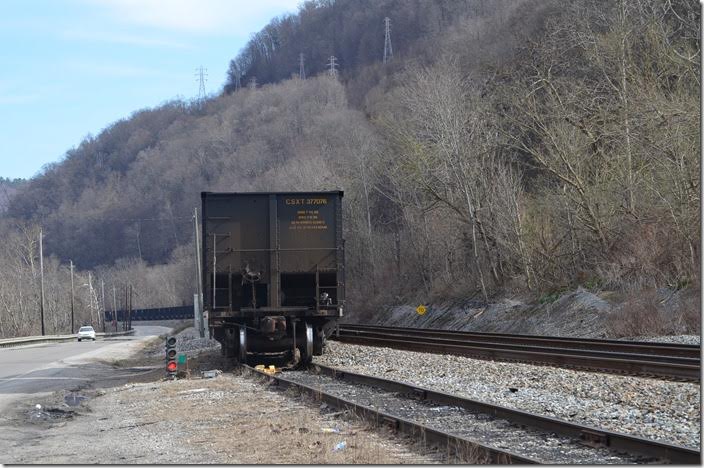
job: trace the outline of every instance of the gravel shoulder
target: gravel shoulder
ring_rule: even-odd
[[[266,381],[234,374],[212,344],[186,331],[179,341],[190,356],[191,379],[163,380],[163,343],[159,340],[151,342],[137,354],[111,364],[126,373],[131,369],[148,367],[161,362],[154,372],[144,373],[110,387],[101,387],[100,383],[24,402],[3,415],[0,424],[0,463],[25,464],[86,464],[99,463],[122,464],[248,464],[277,463],[306,464],[368,464],[439,463],[443,461],[439,454],[422,452],[412,441],[376,431],[362,421],[350,420],[303,397],[269,388]],[[199,378],[201,370],[217,368],[225,371],[214,378]],[[346,443],[344,449],[334,450],[342,442]]]
[[[346,344],[328,341],[325,355],[315,358],[314,362],[354,372],[397,380],[482,401],[615,431],[693,448],[700,449],[701,410],[700,405],[700,385],[696,383],[683,383],[636,377],[604,374],[532,365],[478,360],[459,356],[441,355]]]

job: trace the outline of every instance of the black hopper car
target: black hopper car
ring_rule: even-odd
[[[282,360],[287,366],[309,363],[313,356],[322,354],[325,341],[343,314],[344,298],[344,242],[342,236],[342,191],[329,192],[225,193],[202,192],[202,258],[204,310],[207,314],[211,336],[221,343],[223,354],[245,363],[256,364]]]

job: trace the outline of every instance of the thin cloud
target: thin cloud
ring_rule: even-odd
[[[75,72],[82,73],[86,75],[109,77],[129,78],[138,77],[157,76],[164,75],[162,71],[158,69],[135,66],[127,64],[111,62],[73,61],[68,64],[68,68],[72,69]]]
[[[185,50],[197,50],[194,46],[180,42],[159,38],[153,38],[136,35],[126,34],[118,34],[90,31],[84,31],[68,30],[62,32],[61,36],[66,39],[73,40],[130,45],[143,47],[166,48],[171,48]]]
[[[249,29],[251,21],[269,17],[286,11],[295,12],[301,0],[259,0],[255,1],[245,0],[238,1],[228,0],[103,0],[99,2],[89,2],[93,5],[107,9],[112,17],[129,24],[184,32],[203,33],[220,33],[241,34],[241,29]]]

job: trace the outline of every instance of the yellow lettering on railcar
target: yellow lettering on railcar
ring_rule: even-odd
[[[291,220],[289,226],[289,230],[327,230],[328,227],[325,219],[321,219],[321,214],[319,209],[298,209],[296,213],[295,219]]]
[[[288,205],[328,205],[328,199],[324,198],[285,198],[285,204]]]

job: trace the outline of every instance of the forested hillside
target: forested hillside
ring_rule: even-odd
[[[19,189],[26,181],[23,179],[12,179],[0,177],[0,213],[4,212],[7,208],[11,200]]]
[[[696,0],[657,0],[556,2],[528,0],[404,1],[339,0],[306,2],[298,14],[274,19],[233,59],[223,94],[202,103],[175,102],[137,112],[69,150],[64,158],[27,183],[10,201],[2,228],[10,241],[0,248],[4,266],[0,271],[0,300],[9,305],[12,296],[23,292],[28,315],[36,304],[36,293],[17,279],[16,268],[29,278],[36,274],[34,232],[41,224],[47,251],[63,263],[71,259],[83,270],[90,269],[111,288],[133,283],[143,305],[170,305],[189,301],[193,294],[192,215],[201,191],[344,189],[349,310],[356,314],[382,304],[460,296],[494,297],[516,293],[539,296],[579,285],[630,292],[659,287],[680,288],[699,284],[700,143],[699,138],[700,8]],[[382,65],[385,16],[392,20],[393,60]],[[323,72],[329,55],[339,58],[339,74],[333,78]],[[304,53],[307,79],[297,79],[299,54]],[[15,333],[6,325],[0,324],[0,335]],[[57,291],[65,281],[57,274]]]

